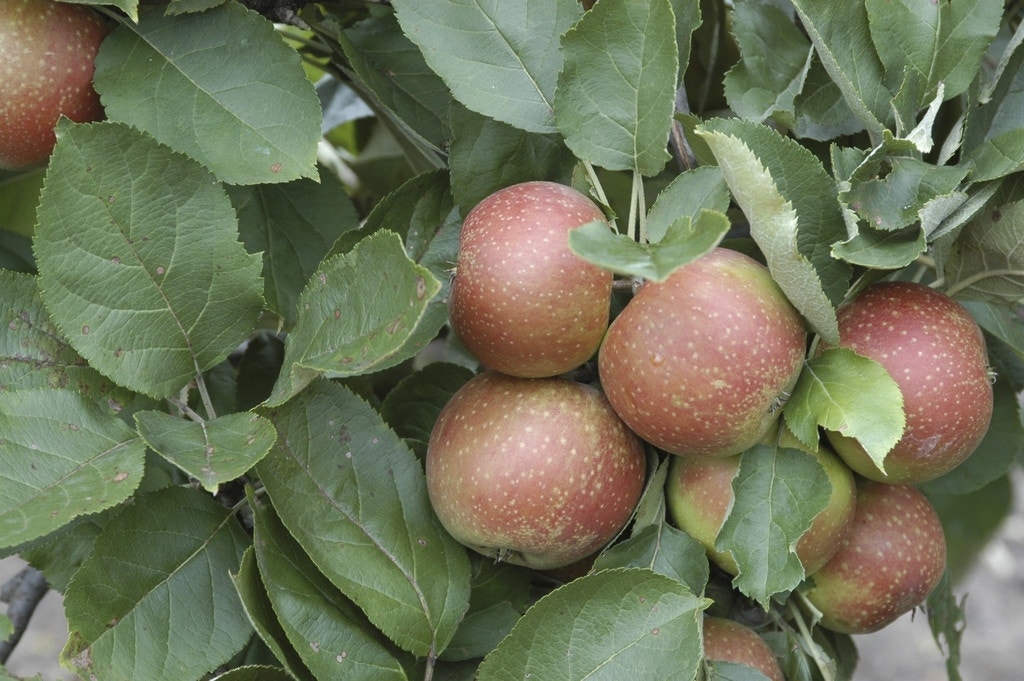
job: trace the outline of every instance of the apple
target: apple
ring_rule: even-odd
[[[737,621],[720,617],[706,616],[703,621],[703,636],[704,656],[708,661],[728,662],[748,666],[760,672],[772,681],[786,681],[781,668],[770,646],[751,628]]]
[[[921,284],[909,282],[880,282],[867,288],[837,311],[841,345],[880,363],[897,383],[903,395],[906,426],[902,437],[884,459],[884,474],[855,439],[830,430],[826,435],[838,454],[857,472],[871,479],[892,483],[915,484],[936,478],[959,465],[974,451],[988,430],[993,408],[993,392],[985,342],[982,331],[966,309],[947,295]]]
[[[583,364],[596,353],[608,325],[613,274],[578,257],[568,247],[569,230],[595,220],[605,221],[605,216],[595,203],[573,188],[542,180],[511,185],[490,195],[468,212],[463,223],[449,303],[450,323],[457,337],[485,367],[519,377],[548,377],[564,373]]]
[[[679,269],[662,282],[646,282],[613,321],[600,348],[598,364],[603,389],[616,412],[639,436],[669,453],[691,456],[731,456],[751,447],[771,429],[802,368],[807,336],[803,321],[763,265],[740,252],[719,248]]]
[[[565,566],[594,554],[617,535],[630,520],[641,495],[646,475],[646,458],[643,443],[620,420],[597,388],[563,378],[526,379],[489,371],[477,375],[456,392],[442,410],[430,435],[425,463],[428,495],[439,520],[455,539],[485,556],[542,570]]]
[[[0,81],[0,169],[21,169],[45,163],[56,142],[54,128],[61,114],[79,123],[103,118],[103,108],[92,86],[93,64],[101,42],[110,30],[96,13],[86,7],[47,0],[4,0],[0,5],[0,62],[3,66],[3,77]]]
[[[937,585],[945,569],[946,543],[938,515],[924,494],[914,486],[882,483],[859,477],[855,515],[850,530],[842,540],[839,549],[829,562],[810,576],[806,598],[822,613],[821,625],[838,632],[851,634],[870,633],[883,628],[922,603]]]
[[[717,538],[735,499],[732,482],[739,469],[740,455],[722,458],[692,457],[673,457],[666,483],[666,501],[670,518],[675,525],[704,545],[710,560],[732,575],[739,574],[738,566],[732,553],[715,549]],[[836,552],[854,517],[856,489],[853,473],[837,456],[822,445],[813,453],[791,435],[780,435],[780,445],[806,451],[815,457],[827,473],[832,489],[828,505],[814,518],[809,529],[797,541],[794,550],[808,575],[821,568]]]

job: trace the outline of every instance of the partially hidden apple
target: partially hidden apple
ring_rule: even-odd
[[[985,341],[979,326],[964,307],[944,294],[925,285],[909,282],[882,282],[870,286],[838,310],[840,344],[881,364],[896,382],[903,395],[906,424],[903,436],[884,458],[884,474],[855,439],[830,430],[826,434],[833,447],[852,469],[868,478],[889,483],[915,484],[936,478],[961,464],[977,447],[988,430],[993,410],[993,393]]]
[[[583,364],[596,353],[609,322],[613,274],[576,256],[569,248],[569,231],[589,222],[607,219],[595,203],[574,188],[551,182],[535,181],[513,185],[497,191],[475,206],[464,218],[449,303],[450,323],[457,337],[485,367],[519,377],[547,377],[562,374]]]
[[[93,10],[83,6],[44,0],[4,0],[0,5],[0,63],[4,72],[0,82],[0,169],[21,169],[45,163],[56,142],[54,128],[61,114],[78,123],[102,119],[104,113],[99,98],[92,86],[94,63],[100,44],[110,30]]]
[[[741,455],[722,458],[675,457],[671,461],[666,487],[666,501],[670,517],[675,525],[704,545],[710,560],[732,575],[738,574],[739,568],[732,553],[715,548],[719,533],[735,500],[732,482],[739,469]],[[824,446],[819,446],[817,452],[810,451],[783,428],[784,434],[779,437],[781,445],[805,451],[815,457],[825,470],[832,488],[828,504],[813,520],[810,527],[797,541],[794,551],[808,574],[820,569],[836,552],[854,517],[856,490],[854,475],[841,460]]]
[[[703,621],[703,636],[704,656],[710,662],[727,662],[744,665],[759,671],[772,681],[786,681],[781,668],[771,648],[753,629],[737,621],[721,617],[706,616]]]
[[[646,282],[611,324],[599,353],[599,373],[606,396],[624,421],[644,439],[669,453],[690,456],[731,456],[751,447],[771,429],[803,366],[806,338],[804,322],[763,265],[740,252],[719,248],[684,266],[661,282]]]
[[[821,625],[841,633],[858,634],[878,631],[921,604],[937,585],[945,569],[946,545],[942,525],[932,505],[920,490],[913,486],[884,483],[859,478],[854,519],[837,552],[828,563],[810,576],[806,597],[822,614]]]
[[[644,445],[620,420],[597,388],[562,378],[526,379],[488,371],[474,377],[453,395],[440,414],[430,436],[425,464],[429,499],[442,524],[456,540],[484,555],[537,569],[549,569],[568,565],[595,553],[618,534],[631,518],[642,491],[647,470]]]

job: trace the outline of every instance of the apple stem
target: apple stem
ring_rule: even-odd
[[[831,670],[828,665],[820,656],[820,650],[818,644],[814,642],[813,637],[804,619],[803,613],[793,600],[789,600],[788,607],[804,641],[805,647],[810,653],[824,680],[825,681],[834,681],[834,677]],[[801,601],[806,603],[806,598],[803,593],[797,592],[795,594]]]
[[[598,177],[595,169],[589,161],[583,161],[582,164],[586,171],[597,199],[604,206],[610,206],[606,195]]]
[[[646,203],[642,175],[634,169],[630,203],[629,224],[628,234],[637,242],[643,244],[647,244],[646,229]]]

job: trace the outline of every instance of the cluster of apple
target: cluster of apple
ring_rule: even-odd
[[[804,322],[762,264],[740,252],[719,248],[679,269],[662,282],[645,282],[609,325],[612,274],[577,257],[568,247],[568,230],[605,217],[595,204],[574,189],[548,182],[526,182],[493,193],[465,217],[449,305],[451,324],[460,341],[488,368],[459,391],[442,411],[431,437],[426,462],[429,495],[441,521],[455,538],[483,554],[541,569],[565,565],[587,557],[613,539],[629,521],[644,484],[644,441],[673,456],[666,493],[671,520],[705,545],[710,559],[729,573],[738,569],[732,555],[715,549],[717,535],[733,501],[731,484],[742,452],[766,440],[814,454],[832,482],[831,500],[794,548],[810,578],[807,597],[821,612],[823,626],[853,634],[877,630],[921,603],[939,581],[945,565],[945,543],[936,512],[914,484],[937,477],[960,464],[978,445],[990,422],[993,398],[983,334],[966,309],[928,286],[906,282],[882,282],[869,286],[838,310],[841,345],[882,365],[902,390],[907,428],[880,470],[856,440],[834,431],[816,448],[797,440],[779,416],[804,366],[809,341]],[[562,376],[596,355],[601,391]]]
[[[44,0],[5,0],[0,5],[0,62],[5,69],[0,85],[0,169],[22,169],[42,164],[47,160],[56,142],[54,128],[61,115],[80,123],[98,120],[105,115],[99,98],[92,86],[93,66],[100,44],[110,29],[95,12],[83,6]]]

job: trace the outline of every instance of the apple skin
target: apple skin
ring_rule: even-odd
[[[60,3],[49,0],[4,0],[0,5],[0,61],[5,73],[0,82],[0,169],[20,169],[40,165],[47,160],[56,142],[54,128],[61,114],[78,123],[100,120],[104,113],[98,96],[92,88],[93,66],[99,46],[109,29],[96,13],[83,6]]]
[[[636,433],[657,447],[671,453],[688,456],[731,456],[751,447],[771,429],[802,368],[807,336],[803,321],[762,264],[739,252],[719,248],[679,269],[663,282],[646,282],[610,326],[600,350],[598,363],[602,386],[615,410]]]
[[[597,205],[577,190],[553,182],[533,181],[509,186],[488,196],[468,213],[462,225],[457,261],[449,302],[450,323],[457,337],[485,367],[518,377],[547,377],[562,374],[583,364],[596,353],[609,323],[612,273],[581,259],[570,250],[568,242],[569,230],[605,217]]]
[[[837,453],[859,474],[878,481],[900,484],[915,484],[934,479],[958,466],[975,450],[988,430],[993,410],[993,394],[985,342],[981,329],[964,307],[939,291],[913,282],[884,282],[872,285],[838,310],[840,344],[881,364],[894,379],[903,394],[906,423],[904,434],[884,460],[884,474],[855,439],[832,431],[825,433]]]
[[[710,661],[728,662],[745,665],[759,671],[772,681],[786,681],[781,668],[770,646],[751,628],[737,621],[719,617],[705,616],[703,623],[703,641],[705,658]]]
[[[857,506],[852,526],[842,541],[838,552],[825,566],[811,575],[805,596],[822,614],[821,625],[836,632],[852,634],[870,633],[883,628],[922,603],[937,585],[945,569],[946,545],[941,523],[932,505],[920,490],[910,485],[897,485],[858,478]]]
[[[730,574],[738,575],[738,567],[731,553],[716,550],[715,545],[720,530],[735,499],[732,482],[739,469],[740,455],[722,458],[673,457],[666,483],[666,499],[669,515],[675,525],[704,545],[710,560]],[[828,505],[815,517],[809,529],[798,540],[794,550],[808,574],[820,569],[837,551],[853,520],[855,509],[856,487],[853,473],[837,456],[822,445],[813,453],[790,435],[779,444],[811,453],[824,468],[833,487]]]
[[[592,555],[615,537],[631,518],[643,489],[646,472],[644,443],[625,427],[597,388],[562,378],[524,379],[487,371],[474,377],[453,396],[440,413],[429,440],[425,463],[428,494],[441,523],[455,539],[483,555],[541,570],[565,566]]]

